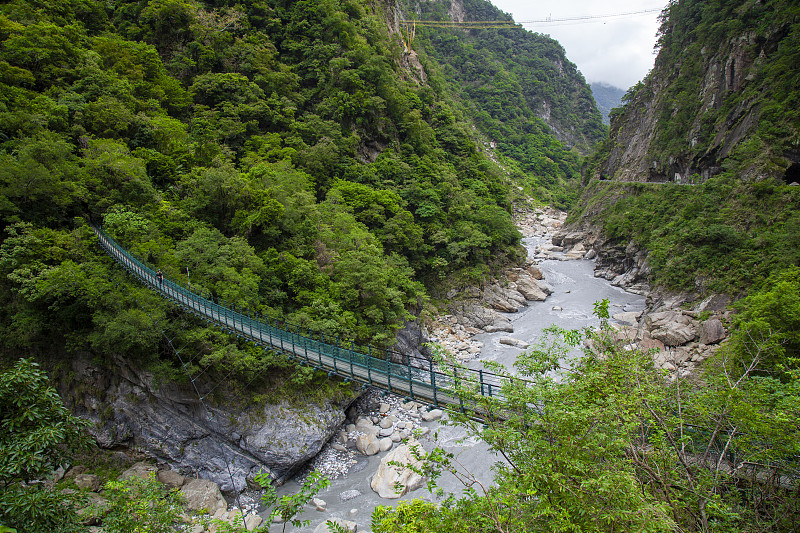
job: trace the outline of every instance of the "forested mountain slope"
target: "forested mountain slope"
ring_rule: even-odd
[[[126,352],[161,367],[158,337],[149,325],[169,309],[141,292],[100,254],[86,221],[100,222],[124,244],[166,273],[234,306],[274,315],[326,333],[387,346],[394,342],[394,332],[425,299],[426,285],[480,279],[493,267],[519,256],[518,234],[510,218],[512,192],[510,176],[478,147],[488,133],[496,139],[516,179],[529,177],[545,200],[551,183],[564,201],[567,181],[577,176],[579,156],[555,139],[531,110],[551,106],[554,121],[582,150],[599,135],[599,118],[583,81],[555,43],[489,31],[493,71],[478,70],[469,92],[453,94],[461,79],[451,82],[430,49],[457,57],[482,54],[473,35],[434,31],[418,38],[423,64],[412,62],[393,21],[406,6],[392,2],[251,0],[242,3],[184,0],[103,3],[92,0],[12,1],[0,5],[0,219],[4,236],[0,252],[3,348],[10,354],[31,351]],[[520,76],[522,61],[539,62],[549,74],[556,66],[568,75],[536,80],[540,96],[492,96],[498,117],[483,110],[508,71]],[[209,353],[219,353],[229,342],[200,326],[190,336]],[[527,43],[510,67],[500,66],[496,48]],[[572,115],[567,100],[555,107],[553,95],[565,93],[581,105]],[[472,1],[470,16],[482,16],[491,5]],[[231,346],[231,360],[245,357],[242,347]],[[473,127],[472,117],[483,114],[480,132]],[[425,7],[441,11],[443,3]]]
[[[512,166],[514,174],[520,183],[528,183],[535,194],[565,208],[569,200],[569,182],[577,178],[579,154],[588,153],[606,132],[589,88],[574,64],[569,61],[562,46],[548,36],[527,31],[520,27],[512,29],[455,29],[420,26],[416,28],[415,48],[437,61],[448,89],[457,96],[458,105],[496,151],[518,163]],[[408,19],[451,21],[467,24],[472,21],[504,21],[512,18],[485,0],[439,0],[422,2],[403,2],[403,15]]]
[[[582,212],[588,219],[600,222],[607,235],[624,247],[631,241],[647,250],[657,283],[673,287],[741,294],[779,269],[800,264],[800,187],[791,185],[799,180],[800,96],[798,77],[800,70],[800,9],[795,2],[776,0],[758,2],[739,0],[706,2],[687,0],[671,3],[665,11],[658,43],[660,48],[654,68],[644,81],[630,89],[624,98],[626,105],[612,113],[610,136],[590,162],[586,178],[591,180]],[[621,185],[617,182],[658,182]]]
[[[626,91],[612,85],[601,82],[593,82],[590,86],[594,98],[597,104],[599,110],[603,117],[603,122],[608,125],[610,111],[615,108],[621,106],[623,97]]]

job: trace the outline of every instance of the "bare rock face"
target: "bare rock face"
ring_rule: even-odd
[[[421,487],[425,481],[423,477],[409,468],[398,466],[407,464],[417,468],[422,468],[422,462],[415,458],[412,449],[416,448],[424,452],[420,443],[415,440],[410,440],[407,444],[400,445],[382,459],[377,472],[373,477],[370,486],[380,497],[388,499],[397,499],[409,492]]]
[[[397,341],[389,353],[391,361],[398,364],[407,364],[409,359],[412,366],[419,368],[425,368],[429,364],[430,356],[429,350],[424,345],[430,341],[428,331],[416,320],[412,321],[406,321],[404,327],[396,332],[395,336]]]
[[[100,446],[133,445],[157,460],[168,463],[176,470],[218,483],[222,491],[242,491],[258,472],[268,472],[275,483],[281,483],[316,454],[338,429],[345,417],[341,406],[329,404],[298,407],[289,405],[249,404],[231,401],[222,394],[218,404],[208,397],[202,406],[192,388],[174,384],[164,384],[155,388],[152,375],[130,366],[121,357],[113,369],[95,367],[87,359],[73,359],[72,370],[86,392],[80,398],[72,395],[73,386],[60,391],[76,414],[91,421],[93,434]]]
[[[510,320],[494,310],[485,308],[480,302],[474,302],[464,306],[458,314],[458,319],[461,324],[468,327],[472,327],[483,330],[487,332],[496,332],[500,331],[509,332],[513,332],[513,326]]]

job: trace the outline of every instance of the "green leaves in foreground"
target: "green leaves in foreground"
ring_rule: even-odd
[[[465,386],[459,391],[470,412],[450,416],[472,436],[479,436],[503,459],[496,464],[494,482],[488,485],[460,467],[457,456],[439,448],[427,455],[427,469],[434,481],[443,473],[453,474],[465,486],[462,498],[448,497],[441,506],[420,502],[376,510],[372,526],[376,533],[429,531],[476,532],[540,532],[595,531],[633,532],[785,530],[798,519],[797,475],[800,434],[797,385],[791,381],[767,380],[755,370],[765,367],[758,358],[763,351],[748,352],[750,364],[742,364],[741,353],[725,346],[707,366],[702,386],[655,371],[650,354],[626,349],[615,340],[615,332],[607,322],[607,303],[600,302],[595,310],[602,322],[599,331],[568,331],[553,327],[546,331],[539,346],[519,356],[515,376],[499,366],[493,370],[506,378],[500,397],[487,398]],[[479,423],[469,418],[477,413],[483,420]]]
[[[37,364],[27,359],[21,359],[11,368],[0,375],[0,525],[12,526],[20,531],[48,533],[78,531],[77,519],[69,497],[56,493],[43,484],[31,482],[45,479],[75,451],[86,445],[88,441],[82,421],[74,417],[63,404],[56,391],[49,385],[47,377]]]

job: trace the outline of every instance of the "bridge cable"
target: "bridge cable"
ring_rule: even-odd
[[[217,441],[218,446],[223,457],[231,484],[234,492],[236,501],[241,513],[242,522],[246,531],[249,531],[245,518],[245,512],[235,485],[229,463],[227,460],[227,456],[221,442]],[[193,388],[202,406],[206,413],[209,420],[213,419],[214,415],[209,409],[204,400],[204,398],[200,393],[194,380],[189,376]],[[178,357],[185,371],[185,365],[180,354],[176,349],[171,339],[167,336],[165,331],[159,327],[160,332],[172,350]],[[151,319],[154,323],[158,324],[152,314],[145,309],[138,302],[136,302]]]

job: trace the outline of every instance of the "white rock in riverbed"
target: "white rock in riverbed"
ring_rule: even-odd
[[[439,409],[433,409],[422,414],[422,419],[427,422],[438,420],[443,416],[443,411]]]
[[[529,346],[529,344],[519,339],[514,338],[510,337],[501,337],[498,342],[505,345],[517,347],[523,349],[527,349]]]
[[[326,508],[327,504],[324,500],[317,498],[312,498],[311,503],[315,508],[316,510],[321,512],[326,511]]]
[[[425,452],[421,445],[417,440],[410,440],[407,444],[403,444],[387,454],[381,461],[380,465],[370,484],[371,488],[383,498],[390,499],[397,499],[409,492],[421,487],[425,479],[411,468],[398,466],[399,465],[409,465],[417,469],[422,469],[422,462],[414,456],[414,449],[419,450],[420,454]]]
[[[365,435],[360,435],[356,440],[356,447],[360,453],[367,456],[376,455],[380,450],[380,445],[377,437],[372,434],[367,434]]]

